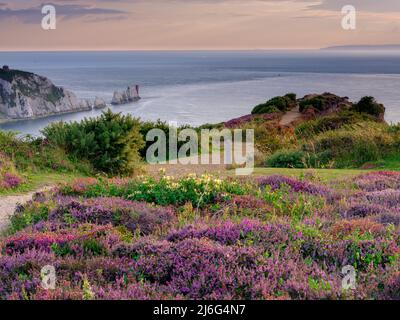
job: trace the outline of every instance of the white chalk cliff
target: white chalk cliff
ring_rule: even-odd
[[[119,105],[128,103],[140,100],[141,99],[139,93],[139,86],[137,85],[133,85],[135,86],[129,87],[124,91],[123,92],[115,91],[113,97],[111,104],[115,105]]]
[[[61,87],[55,86],[49,79],[32,73],[15,70],[11,70],[5,66],[0,71],[0,113],[3,118],[8,119],[25,119],[46,116],[63,113],[90,110],[92,105],[87,101],[81,101],[71,92]]]

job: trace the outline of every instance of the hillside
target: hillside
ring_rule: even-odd
[[[189,177],[177,179],[161,175],[160,179],[141,177],[133,179],[86,179],[63,185],[48,192],[36,194],[32,202],[20,207],[12,218],[8,236],[1,242],[0,271],[0,298],[41,300],[66,299],[88,300],[97,299],[244,299],[399,299],[399,208],[393,203],[399,203],[400,173],[375,172],[332,182],[320,181],[317,175],[295,178],[290,178],[280,175],[264,176],[254,180],[219,179],[211,176]],[[45,265],[54,266],[57,278],[54,290],[46,290],[41,285],[41,268]],[[342,282],[343,266],[351,266],[357,274],[357,284],[352,290],[344,289]]]
[[[369,96],[354,103],[330,93],[308,95],[298,100],[293,94],[274,98],[255,108],[254,113],[222,124],[203,126],[209,128],[254,128],[259,161],[264,168],[256,168],[253,176],[239,178],[227,167],[203,174],[195,174],[198,165],[158,165],[159,172],[151,172],[143,162],[147,147],[144,138],[151,128],[159,128],[167,134],[170,128],[163,122],[147,122],[107,111],[100,117],[73,123],[55,123],[44,130],[44,139],[23,139],[0,131],[0,193],[13,193],[33,187],[33,177],[40,176],[50,182],[49,174],[64,174],[63,182],[54,184],[50,189],[34,193],[31,201],[17,205],[0,242],[0,299],[33,300],[65,300],[224,299],[247,300],[372,299],[396,300],[400,298],[400,238],[400,172],[379,169],[399,165],[400,128],[382,121],[383,106]],[[56,277],[51,289],[42,286],[44,266],[50,266]],[[351,288],[344,284],[345,269],[356,272],[356,281]],[[173,170],[174,176],[167,175],[164,169]],[[369,169],[348,169],[363,167],[367,164]]]
[[[92,109],[87,102],[79,101],[73,93],[55,85],[47,78],[28,72],[10,69],[5,65],[0,71],[0,115],[3,119],[24,119],[47,116],[55,114],[88,110]]]

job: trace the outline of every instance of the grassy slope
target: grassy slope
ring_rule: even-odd
[[[253,175],[255,176],[270,175],[274,175],[278,174],[287,176],[298,177],[305,174],[310,173],[321,178],[322,180],[327,181],[344,178],[353,177],[373,170],[349,169],[299,169],[277,168],[255,168]]]
[[[376,163],[376,165],[384,170],[400,171],[400,158],[396,156],[390,156],[392,157],[388,157],[384,160]]]
[[[35,173],[29,174],[28,179],[27,177],[27,182],[20,186],[14,189],[10,190],[0,190],[0,196],[17,195],[27,193],[48,186],[56,185],[57,184],[66,182],[70,182],[82,176],[83,175],[68,173],[59,173],[53,172],[55,173]]]
[[[299,177],[305,174],[310,173],[324,181],[327,181],[345,178],[355,176],[372,170],[344,169],[299,169],[277,168],[255,168],[253,175],[254,177],[265,175],[275,175],[277,174],[295,177]],[[28,182],[13,190],[0,190],[0,196],[15,195],[21,194],[36,190],[46,186],[56,185],[57,184],[66,182],[70,182],[81,177],[84,175],[67,173],[36,173],[30,174],[27,178]],[[228,176],[234,175],[234,170],[225,171]],[[173,172],[168,172],[173,176]],[[181,172],[181,169],[176,171]],[[214,172],[208,172],[212,174]],[[221,172],[215,172],[216,174]]]

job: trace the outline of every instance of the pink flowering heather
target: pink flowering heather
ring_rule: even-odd
[[[380,215],[376,217],[375,218],[376,221],[384,225],[393,225],[397,227],[399,227],[400,225],[400,212],[396,213],[385,213]]]
[[[386,223],[391,220],[395,225],[399,225],[400,213],[400,190],[388,189],[378,191],[359,192],[348,198],[346,202],[340,208],[341,215],[345,218],[361,218],[371,216],[375,216],[377,221],[382,221],[382,223]],[[386,219],[378,218],[385,215]],[[388,218],[392,216],[394,218]]]
[[[81,201],[68,197],[66,198],[60,197],[56,200],[61,204],[49,214],[50,221],[56,221],[65,222],[71,220],[76,223],[94,223],[103,225],[107,224],[120,225],[124,226],[129,230],[133,232],[139,229],[143,234],[147,234],[153,231],[157,228],[167,227],[175,218],[175,214],[173,208],[169,207],[155,207],[143,202],[130,201],[119,198],[102,198],[88,199]]]
[[[260,245],[270,249],[284,245],[301,237],[301,234],[292,229],[289,225],[281,224],[263,224],[256,220],[247,220],[247,219],[238,224],[229,221],[218,226],[212,227],[199,227],[189,226],[181,230],[171,233],[168,237],[168,241],[181,241],[185,239],[196,239],[207,238],[225,245],[234,245],[238,244],[255,246]]]
[[[400,189],[400,172],[395,172],[381,171],[379,172],[372,172],[355,178],[354,183],[361,189],[365,191],[381,191],[387,189]]]
[[[340,212],[343,217],[347,219],[356,218],[362,218],[370,216],[380,215],[392,212],[393,213],[395,212],[400,213],[399,209],[391,209],[381,205],[377,204],[373,204],[365,203],[360,202],[353,203],[347,203],[340,208]]]
[[[285,185],[289,187],[292,192],[298,192],[326,197],[330,197],[334,192],[330,189],[322,185],[314,184],[310,182],[297,180],[297,179],[279,175],[271,175],[273,176],[260,177],[257,181],[260,186],[264,187],[269,186],[271,189],[271,191],[275,191]]]
[[[276,299],[283,293],[287,299],[336,298],[341,296],[340,283],[340,278],[336,272],[330,273],[324,271],[316,264],[308,265],[298,256],[290,256],[286,253],[272,252],[270,258],[255,248],[236,246],[227,247],[206,239],[187,239],[173,244],[167,242],[155,243],[146,241],[120,251],[130,256],[134,256],[137,261],[136,267],[144,279],[165,286],[172,294],[191,299]],[[315,282],[324,284],[322,290],[310,287],[310,278]]]
[[[266,211],[271,210],[271,209],[265,201],[261,199],[254,196],[248,195],[245,195],[241,196],[235,196],[231,199],[224,202],[231,205],[239,209],[245,209],[262,210]]]
[[[357,233],[361,235],[372,234],[375,238],[379,237],[383,238],[386,234],[386,229],[383,224],[377,222],[369,219],[357,219],[353,220],[341,220],[335,223],[331,228],[330,232],[334,238],[338,239],[342,239],[344,237],[349,237],[353,234]]]
[[[400,207],[400,190],[386,189],[385,190],[372,192],[368,192],[366,193],[362,196],[366,201],[367,202],[375,204],[379,204],[383,206],[391,208]]]
[[[97,226],[87,225],[77,229],[63,229],[51,232],[21,232],[9,237],[5,242],[4,246],[6,254],[11,255],[18,253],[23,253],[27,250],[42,250],[47,252],[54,251],[63,254],[71,254],[84,253],[81,245],[86,243],[87,240],[94,240],[93,244],[95,245],[101,246],[100,242],[103,242],[102,245],[106,244],[111,245],[119,241],[117,233],[107,232],[113,230],[108,226]],[[101,241],[95,244],[97,240]],[[66,252],[62,250],[66,248]]]
[[[51,264],[53,265],[57,259],[54,254],[55,253],[49,252],[32,250],[26,249],[24,254],[16,253],[12,255],[0,255],[0,300],[9,299],[23,299],[23,290],[28,293],[36,290],[36,289],[40,284],[41,280],[40,275],[40,270],[43,266]],[[29,277],[24,278],[19,275],[29,275]]]
[[[396,242],[396,240],[387,241],[386,239],[379,238],[372,240],[362,240],[358,241],[348,240],[338,240],[332,241],[324,240],[308,239],[304,242],[302,244],[301,250],[304,257],[308,257],[322,265],[338,266],[351,265],[356,266],[359,271],[363,271],[372,266],[379,267],[385,267],[391,265],[391,261],[398,258],[400,251],[399,245]]]
[[[155,183],[147,185],[146,192],[158,194],[141,199],[149,202],[126,201],[133,192],[142,192],[143,184],[126,184],[126,180],[115,180],[109,185],[92,180],[83,180],[54,191],[36,194],[31,201],[18,207],[12,219],[9,234],[0,240],[0,300],[13,299],[53,300],[58,299],[80,300],[88,297],[99,300],[228,299],[400,299],[400,228],[400,199],[397,173],[379,172],[360,176],[352,180],[359,188],[355,191],[353,185],[319,184],[281,176],[261,177],[256,185],[239,180],[231,186],[242,192],[221,191],[204,207],[194,207],[190,199],[199,197],[185,184],[184,196],[173,207],[153,205],[154,199],[177,197],[176,191]],[[357,271],[357,286],[355,290],[342,291],[342,267],[351,264]],[[55,290],[44,290],[41,285],[41,270],[47,264],[56,268],[57,281]],[[260,192],[260,187],[272,189],[269,194]]]
[[[67,188],[69,193],[74,194],[79,194],[83,193],[88,190],[89,187],[94,185],[98,183],[98,180],[94,178],[83,178],[75,180],[72,185],[64,187]]]
[[[12,189],[22,184],[23,180],[18,175],[8,172],[4,174],[3,174],[2,178],[0,175],[0,187],[4,188],[5,189]]]

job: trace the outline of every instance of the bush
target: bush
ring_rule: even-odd
[[[333,111],[338,110],[348,109],[351,105],[350,101],[349,103],[347,97],[340,97],[334,94],[327,92],[317,95],[308,95],[302,98],[299,102],[300,112],[304,112],[307,108],[313,108],[320,112],[331,110]]]
[[[301,101],[299,105],[300,107],[300,112],[302,112],[307,109],[312,107],[320,111],[323,111],[324,107],[324,100],[320,97],[316,97],[303,101]]]
[[[199,177],[195,175],[190,175],[180,179],[176,179],[169,176],[163,176],[157,180],[151,177],[132,179],[128,179],[122,182],[110,180],[88,181],[87,186],[67,186],[60,191],[65,195],[81,195],[88,198],[104,196],[111,197],[121,197],[128,200],[152,203],[159,205],[183,205],[190,202],[196,207],[200,207],[204,205],[214,203],[219,200],[221,195],[239,195],[244,194],[246,190],[244,186],[236,181],[215,179],[207,175],[203,175]]]
[[[376,119],[366,114],[360,114],[355,112],[347,111],[343,111],[336,114],[321,117],[314,120],[310,120],[300,124],[296,127],[295,132],[298,138],[310,138],[323,132],[331,130],[337,130],[341,128],[346,125],[353,124],[364,121],[375,121]]]
[[[72,162],[68,157],[63,149],[55,145],[51,145],[45,140],[41,138],[34,138],[31,136],[17,136],[17,133],[0,131],[0,149],[5,157],[12,159],[12,164],[18,172],[24,172],[52,171],[65,172],[71,172],[78,171],[84,173],[90,173],[92,170],[91,166],[85,161],[79,161]]]
[[[146,203],[137,202],[124,200],[119,198],[109,198],[105,197],[92,199],[88,199],[84,201],[79,201],[75,199],[65,198],[59,197],[60,204],[50,214],[48,218],[51,222],[66,223],[71,221],[76,224],[93,223],[100,225],[104,225],[111,224],[117,227],[122,226],[132,233],[139,230],[143,234],[148,234],[161,227],[167,228],[175,216],[174,212],[172,208],[156,207],[151,206]]]
[[[285,150],[279,150],[267,159],[266,165],[270,167],[283,168],[323,168],[330,167],[331,156],[329,150],[318,153],[300,150],[293,150],[289,151]]]
[[[253,109],[252,114],[262,114],[269,113],[284,112],[289,110],[296,106],[296,95],[292,93],[290,93],[284,96],[277,96],[262,104],[258,105]]]
[[[254,121],[246,124],[241,127],[241,129],[245,130],[247,129],[254,130],[255,144],[256,149],[263,154],[270,155],[276,151],[282,149],[287,149],[291,147],[297,141],[296,137],[291,129],[286,128],[282,128],[276,125],[276,122],[270,122],[258,123]]]
[[[0,190],[5,189],[12,189],[19,186],[19,185],[23,183],[23,179],[21,178],[16,170],[14,165],[12,161],[4,154],[0,152]]]
[[[293,102],[296,102],[297,98],[297,95],[294,93],[289,93],[284,96],[288,98]]]
[[[169,150],[170,134],[170,130],[172,129],[179,134],[182,130],[189,129],[193,129],[198,131],[201,129],[210,129],[208,130],[216,129],[220,130],[219,125],[215,125],[215,129],[212,125],[205,125],[198,128],[193,128],[187,125],[181,126],[177,128],[172,128],[168,123],[158,120],[154,122],[152,121],[140,122],[140,133],[145,141],[146,137],[149,132],[154,129],[158,129],[164,132],[166,139],[166,150]],[[155,141],[146,141],[142,148],[140,150],[140,154],[142,158],[146,158],[146,153],[148,149]],[[178,141],[177,147],[178,151],[185,143],[186,145],[187,141]],[[175,156],[168,153],[167,151],[167,160],[171,159]]]
[[[144,145],[144,141],[140,132],[140,122],[129,115],[125,116],[113,113],[109,110],[96,118],[86,118],[80,122],[65,123],[61,122],[52,124],[44,129],[42,132],[49,142],[64,149],[71,157],[78,160],[83,159],[87,159],[93,166],[98,171],[113,175],[120,174],[130,174],[134,171],[139,168],[140,159],[139,152]]]
[[[385,107],[377,102],[374,97],[368,96],[366,96],[362,98],[361,99],[358,103],[353,106],[354,110],[358,112],[363,113],[369,114],[375,117],[382,118],[385,112]]]
[[[306,164],[306,153],[302,151],[297,150],[289,151],[284,150],[280,150],[275,153],[270,157],[268,158],[266,162],[267,166],[281,168],[304,168],[306,167],[305,162]]]
[[[336,131],[328,131],[317,136],[314,140],[309,143],[304,144],[302,149],[307,152],[311,152],[317,154],[324,154],[329,156],[331,161],[335,161],[336,167],[358,167],[368,162],[380,160],[394,151],[394,138],[389,132],[387,125],[380,125],[376,123],[368,122],[361,123],[356,126],[350,127],[345,127]]]

